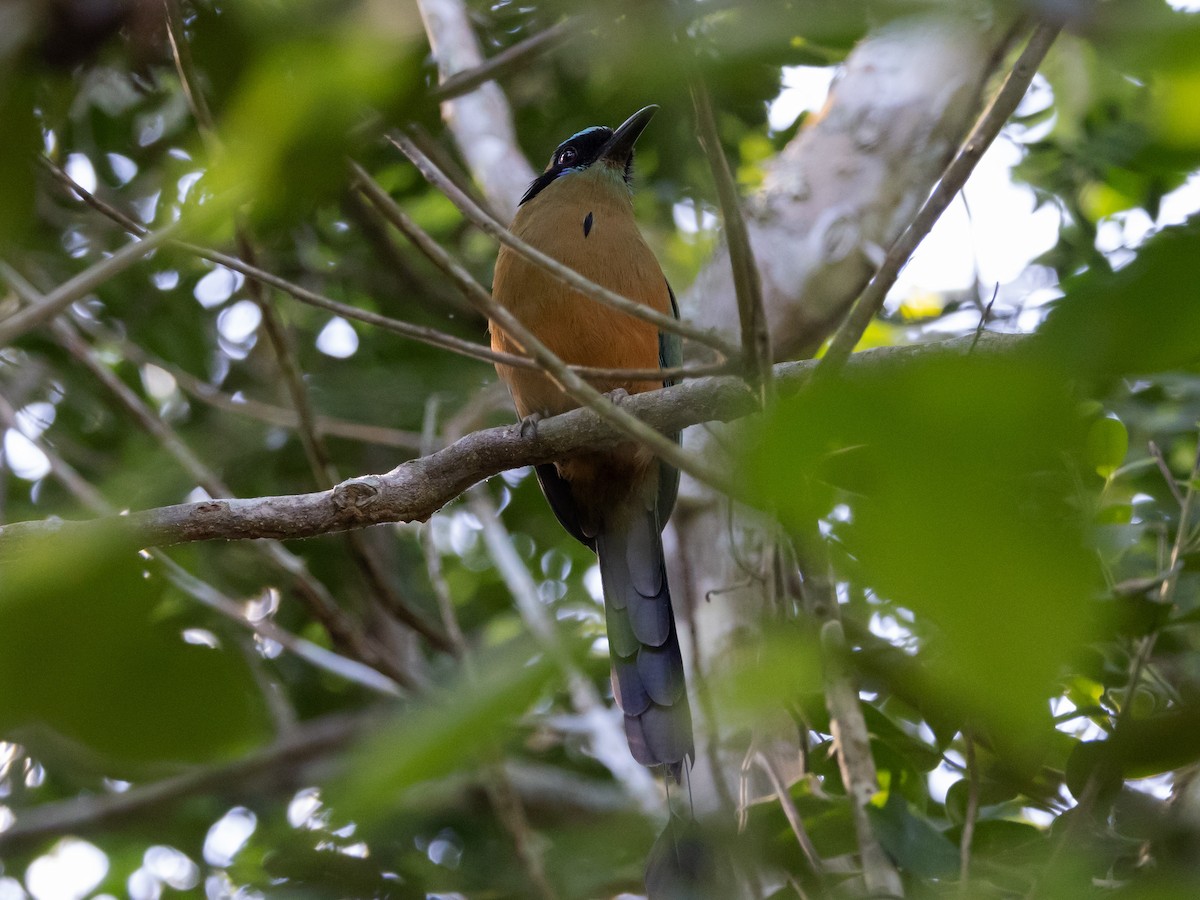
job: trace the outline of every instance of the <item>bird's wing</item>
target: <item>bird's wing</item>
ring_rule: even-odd
[[[671,514],[676,501],[679,483],[679,472],[667,463],[660,461],[659,489],[657,499],[657,515],[660,529],[664,527]],[[675,367],[682,364],[682,337],[676,333],[659,331],[659,354],[660,368]],[[672,315],[679,320],[678,302],[668,282],[667,287],[669,293]],[[680,433],[676,432],[668,436],[677,443],[680,443]],[[664,379],[664,386],[670,386],[675,383],[675,379]]]
[[[555,464],[547,463],[535,467],[535,472],[545,497],[556,517],[566,531],[590,549],[595,550],[594,537],[586,535],[581,525],[577,506],[569,483],[561,477]]]

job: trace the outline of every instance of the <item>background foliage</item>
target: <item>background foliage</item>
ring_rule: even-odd
[[[870,340],[903,344],[986,327],[1038,333],[1015,354],[925,359],[788,398],[754,425],[738,457],[747,490],[780,517],[779,545],[805,559],[817,521],[832,563],[880,782],[870,820],[912,895],[1193,897],[1200,854],[1200,533],[1196,514],[1200,339],[1200,224],[1164,216],[1164,197],[1196,179],[1200,161],[1200,29],[1195,16],[1149,0],[1080,4],[1007,136],[1024,152],[1016,174],[1062,215],[1059,242],[990,308],[994,285],[929,301],[897,296]],[[2,561],[0,592],[0,897],[195,893],[210,896],[595,897],[639,890],[648,849],[662,827],[587,750],[568,680],[528,634],[484,525],[496,507],[571,660],[604,692],[607,663],[593,557],[559,531],[527,471],[514,471],[444,509],[431,522],[286,543],[302,574],[260,544],[190,544],[155,558],[59,540]],[[486,327],[433,267],[348,188],[347,155],[363,163],[417,223],[488,284],[496,249],[380,137],[389,126],[408,125],[452,166],[462,166],[430,92],[438,80],[415,6],[334,0],[176,3],[191,62],[176,64],[158,2],[7,2],[0,8],[0,258],[43,293],[129,241],[125,229],[64,186],[62,174],[151,230],[182,218],[190,241],[242,255],[273,274],[353,306],[480,341]],[[3,522],[169,505],[227,489],[244,498],[311,491],[333,478],[385,470],[452,436],[511,418],[491,368],[300,303],[170,244],[73,305],[57,327],[34,330],[0,351]],[[785,66],[835,66],[863,36],[897,16],[945,14],[939,3],[570,4],[471,3],[472,23],[489,56],[570,17],[586,15],[581,36],[504,77],[522,146],[539,162],[565,135],[656,101],[664,108],[639,144],[637,216],[677,290],[689,283],[715,244],[709,167],[695,140],[684,68],[696,58],[713,92],[724,148],[745,191],[802,123],[774,132],[765,119]],[[787,792],[824,866],[814,873],[776,796],[750,801],[739,834],[730,810],[704,838],[760,896],[819,896],[853,888],[857,846],[822,693],[815,628],[800,597],[790,597],[714,690],[719,739],[736,766],[755,715],[786,710],[806,772]],[[243,624],[271,623],[399,682],[402,699],[381,698],[369,679],[342,678]],[[300,438],[271,323],[275,322],[319,423],[329,460]],[[81,810],[90,797],[100,811],[26,838],[21,823]],[[123,815],[119,798],[157,784],[164,795]],[[18,309],[18,287],[5,268],[0,315]],[[399,604],[443,644],[397,624]],[[213,128],[195,116],[184,87],[202,94]],[[1002,22],[1027,10],[1003,4],[977,10]],[[63,871],[79,890],[54,892]]]

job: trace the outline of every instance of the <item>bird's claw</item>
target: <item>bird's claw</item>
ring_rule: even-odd
[[[615,405],[620,405],[631,396],[627,389],[619,387],[605,393],[602,395]]]
[[[534,412],[521,419],[517,426],[520,438],[536,437],[537,433],[538,424],[543,417],[540,413]]]

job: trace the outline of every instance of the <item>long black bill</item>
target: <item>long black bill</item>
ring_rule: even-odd
[[[637,111],[618,127],[600,152],[598,158],[611,160],[622,164],[627,163],[632,155],[635,143],[660,106],[651,104]]]

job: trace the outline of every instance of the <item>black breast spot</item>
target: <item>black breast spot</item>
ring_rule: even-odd
[[[586,239],[589,234],[593,224],[593,213],[589,211],[583,222],[583,232]]]

